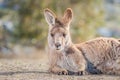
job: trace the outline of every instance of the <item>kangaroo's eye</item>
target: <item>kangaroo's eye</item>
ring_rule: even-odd
[[[51,33],[52,38],[53,36],[55,35]]]
[[[67,34],[63,33],[63,37],[66,37],[66,35]]]

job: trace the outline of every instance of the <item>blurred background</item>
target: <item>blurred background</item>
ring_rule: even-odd
[[[48,25],[45,20],[43,13],[44,8],[48,8],[55,12],[58,16],[62,16],[66,8],[72,8],[74,13],[74,17],[71,26],[70,31],[71,29],[72,40],[74,43],[78,43],[97,37],[101,36],[110,37],[120,38],[120,0],[0,0],[0,58],[35,58],[33,59],[39,58],[44,54],[46,54],[47,38],[48,29]]]

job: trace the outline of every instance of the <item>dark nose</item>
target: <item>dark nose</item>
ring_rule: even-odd
[[[55,45],[57,48],[61,46],[61,44],[60,43],[56,43]]]

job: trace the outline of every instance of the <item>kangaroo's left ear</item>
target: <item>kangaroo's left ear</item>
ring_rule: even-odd
[[[66,24],[70,24],[71,20],[72,22],[73,13],[71,8],[67,8],[65,12],[64,13],[63,19]]]

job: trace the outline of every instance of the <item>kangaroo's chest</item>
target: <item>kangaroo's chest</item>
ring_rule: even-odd
[[[62,55],[58,60],[57,65],[58,65],[62,68],[64,68],[70,71],[77,72],[78,70],[78,68],[76,64],[74,58],[73,60],[72,56],[70,56]]]

